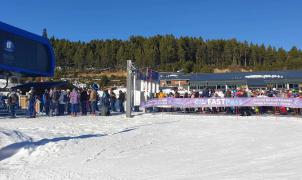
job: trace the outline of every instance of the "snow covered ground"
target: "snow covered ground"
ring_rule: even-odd
[[[116,115],[108,117],[93,116],[81,117],[45,117],[33,119],[0,119],[0,179],[28,179],[32,180],[61,179],[127,179],[131,180],[138,179],[220,179],[302,179],[302,118],[293,117],[257,116],[244,117],[178,114],[162,114],[140,114],[131,119],[127,119],[122,115]]]

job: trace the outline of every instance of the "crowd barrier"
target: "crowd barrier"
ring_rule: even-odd
[[[289,98],[269,97],[238,97],[234,98],[171,98],[155,99],[151,99],[142,105],[143,108],[156,107],[167,107],[188,108],[211,107],[245,107],[266,106],[281,107],[281,106],[285,107],[294,108],[302,108],[302,98]]]

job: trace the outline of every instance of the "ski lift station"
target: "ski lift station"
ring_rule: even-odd
[[[302,71],[262,71],[260,72],[246,72],[224,73],[192,73],[188,74],[182,73],[160,73],[160,84],[161,88],[179,88],[188,89],[201,90],[205,88],[224,89],[240,87],[244,86],[250,88],[276,88],[297,89],[302,88]]]

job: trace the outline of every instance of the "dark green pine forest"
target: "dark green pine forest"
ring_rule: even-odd
[[[151,37],[133,36],[126,40],[93,40],[89,42],[73,42],[65,39],[49,38],[54,48],[57,64],[55,65],[75,70],[85,70],[93,68],[98,69],[125,69],[126,65],[126,60],[130,59],[134,61],[135,65],[141,68],[147,67],[151,67],[156,70],[161,71],[175,71],[182,70],[187,73],[192,72],[213,72],[214,68],[225,69],[223,68],[239,69],[241,68],[254,71],[287,70],[293,70],[302,69],[302,51],[294,47],[287,51],[282,48],[278,48],[246,42],[241,42],[235,39],[223,40],[225,39],[211,40],[205,40],[201,38],[187,37],[176,37],[172,35],[159,35]]]

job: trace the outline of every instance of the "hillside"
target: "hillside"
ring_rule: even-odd
[[[126,60],[131,59],[135,64],[139,68],[151,67],[156,70],[161,71],[176,71],[182,69],[186,72],[215,72],[215,69],[233,69],[235,68],[253,70],[283,70],[302,69],[302,51],[294,46],[288,51],[282,48],[276,48],[276,47],[254,44],[250,42],[241,42],[235,39],[204,40],[199,37],[176,37],[172,35],[166,35],[164,36],[158,35],[150,37],[133,36],[126,40],[118,40],[114,39],[102,40],[93,40],[89,42],[74,42],[64,39],[57,39],[53,37],[50,40],[54,48],[57,62],[57,66],[76,70],[91,69],[125,69],[126,65]]]

